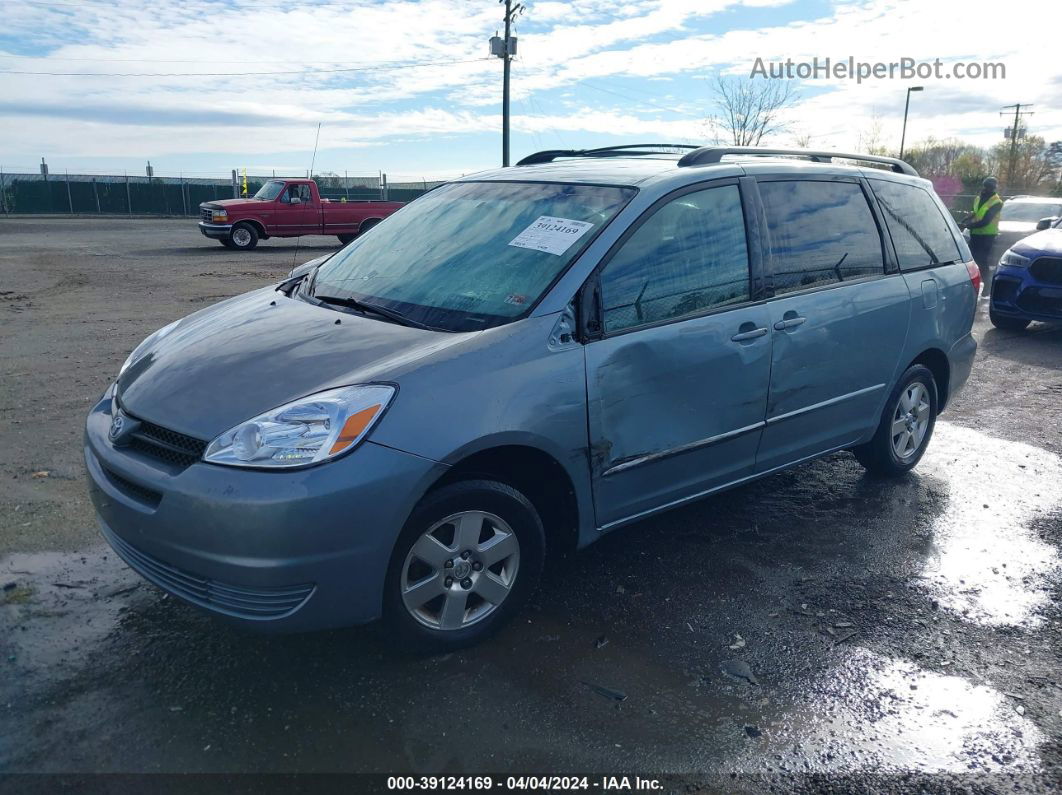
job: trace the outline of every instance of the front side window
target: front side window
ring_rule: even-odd
[[[455,182],[430,191],[386,219],[368,235],[360,237],[322,265],[313,282],[313,295],[361,300],[385,307],[431,327],[454,331],[472,331],[505,323],[524,315],[593,238],[637,192],[634,188],[561,183]]]
[[[778,295],[884,273],[884,262],[880,236],[869,205],[859,183],[795,180],[759,183],[759,189],[763,200],[771,243],[774,290]]]
[[[606,333],[703,312],[709,309],[750,300],[749,264],[744,220],[738,186],[726,185],[683,195],[662,206],[638,228],[603,269],[601,276],[601,293]]]
[[[877,197],[896,251],[899,267],[903,271],[956,261],[962,258],[948,223],[937,204],[926,190],[915,185],[906,185],[884,180],[872,180],[873,191]]]

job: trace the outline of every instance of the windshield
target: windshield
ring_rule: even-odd
[[[264,201],[271,201],[277,198],[285,186],[285,182],[280,180],[273,180],[265,183],[253,197],[254,199]]]
[[[1062,210],[1062,203],[1048,203],[1014,202],[1005,202],[1000,218],[1004,221],[1037,223],[1041,218],[1058,216]]]
[[[556,278],[637,191],[632,188],[550,183],[460,182],[439,187],[399,211],[322,265],[313,282],[313,294],[318,297],[353,298],[387,308],[431,327],[454,331],[471,331],[505,323],[524,315]]]

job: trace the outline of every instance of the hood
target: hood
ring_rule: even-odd
[[[213,200],[199,204],[201,208],[230,208],[244,206],[259,206],[270,203],[247,198],[233,198],[231,199]]]
[[[321,307],[286,297],[271,287],[228,300],[181,320],[171,331],[152,344],[118,381],[118,397],[124,409],[142,419],[199,439],[210,440],[239,423],[285,403],[329,388],[373,381],[394,381],[427,355],[460,344],[476,334],[455,334],[417,329]]]
[[[1012,246],[1012,250],[1024,256],[1034,256],[1039,254],[1062,255],[1062,229],[1053,228],[1038,232],[1022,239]]]

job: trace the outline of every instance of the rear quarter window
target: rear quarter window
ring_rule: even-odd
[[[883,180],[871,180],[871,184],[878,201],[895,248],[899,266],[902,271],[912,270],[955,261],[963,258],[951,231],[950,225],[937,204],[927,190],[919,186],[902,184]]]

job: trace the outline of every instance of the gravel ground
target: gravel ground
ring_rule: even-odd
[[[336,248],[328,238],[265,242],[252,254],[234,253],[200,237],[190,220],[0,218],[0,479],[0,769],[17,788],[45,788],[56,780],[22,773],[70,774],[82,787],[100,783],[86,773],[390,771],[407,773],[602,772],[661,775],[673,790],[1038,791],[1062,784],[1062,556],[1062,329],[1036,325],[1023,334],[998,332],[978,317],[979,359],[970,383],[944,414],[928,453],[914,474],[895,483],[870,480],[848,454],[839,454],[621,530],[550,568],[532,607],[490,643],[461,653],[426,659],[398,655],[373,628],[280,638],[251,637],[218,623],[141,582],[100,542],[85,489],[80,439],[83,417],[134,345],[147,333],[203,305],[276,280],[292,265]]]

